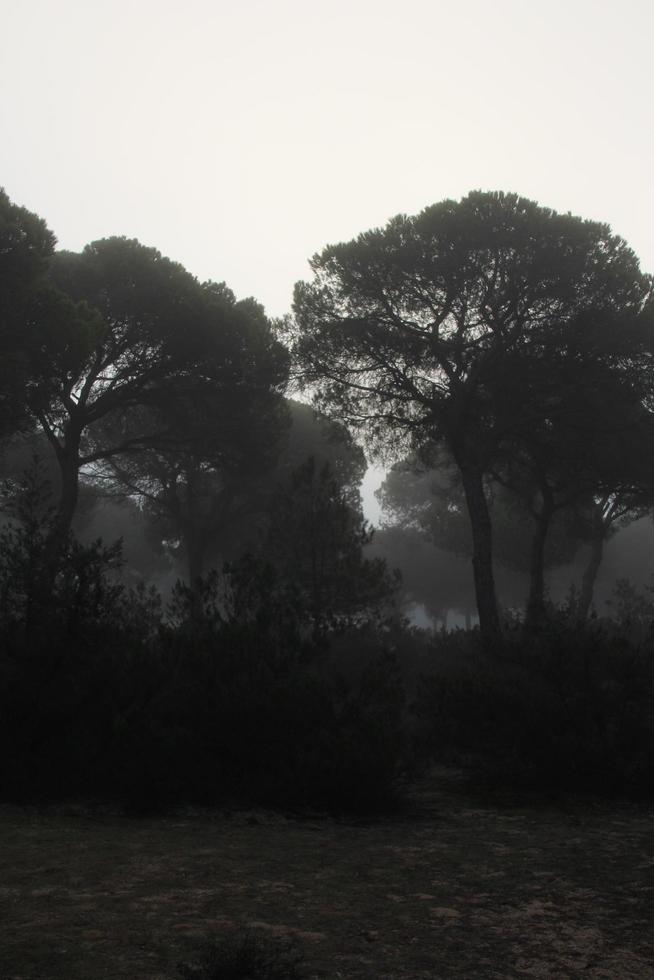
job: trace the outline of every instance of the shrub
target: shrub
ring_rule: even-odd
[[[47,530],[41,496],[26,497],[23,515],[5,531],[0,563],[0,785],[4,798],[56,798],[83,795],[124,801],[131,810],[143,811],[178,801],[208,803],[234,798],[285,806],[309,806],[341,811],[373,809],[392,800],[406,761],[405,700],[397,663],[389,649],[388,636],[372,628],[343,630],[338,634],[338,651],[330,649],[331,639],[301,629],[289,592],[277,588],[275,570],[260,561],[243,562],[230,580],[212,574],[197,591],[178,586],[165,622],[158,595],[145,589],[128,590],[119,579],[120,546],[82,545],[70,538],[61,552],[55,576],[48,570],[49,592],[43,591],[41,569]]]
[[[517,630],[508,643],[504,657],[492,659],[477,651],[440,671],[437,663],[424,678],[415,708],[424,751],[437,758],[470,760],[496,781],[516,785],[527,785],[550,792],[572,789],[606,793],[624,792],[650,794],[654,788],[654,651],[651,644],[636,646],[611,624],[596,623],[577,629],[554,617],[537,638],[523,638]]]

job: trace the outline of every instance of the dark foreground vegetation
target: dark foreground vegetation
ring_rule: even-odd
[[[396,804],[408,782],[433,762],[463,763],[497,785],[518,786],[546,796],[569,790],[648,797],[654,786],[654,630],[636,595],[624,594],[615,620],[593,621],[581,629],[570,609],[553,612],[537,636],[527,635],[521,623],[507,627],[504,649],[489,654],[476,631],[432,634],[410,629],[400,617],[315,631],[299,613],[299,598],[275,567],[250,557],[201,583],[200,596],[179,584],[165,610],[157,592],[125,586],[116,576],[118,549],[69,541],[65,558],[45,597],[38,586],[46,538],[26,515],[23,527],[4,532],[0,574],[0,598],[3,610],[0,653],[0,783],[4,800],[54,801],[78,798],[122,802],[128,809],[143,810],[183,802],[214,804],[232,800],[335,812],[374,811]]]
[[[649,899],[642,815],[654,792],[654,609],[646,573],[637,588],[618,569],[609,616],[598,615],[595,588],[606,545],[630,524],[650,529],[654,492],[654,308],[652,283],[627,245],[604,225],[554,213],[516,195],[472,193],[327,249],[312,261],[314,280],[297,286],[293,317],[272,323],[256,300],[238,300],[224,284],[202,283],[155,250],[120,237],[90,244],[80,255],[56,251],[47,225],[0,193],[0,787],[8,923],[1,977],[65,980],[96,976],[273,979],[305,975],[330,977],[539,976],[645,977],[651,948],[639,934]],[[454,767],[508,810],[441,789],[435,810],[416,803],[416,787],[435,766]],[[375,540],[363,516],[359,489],[367,462],[356,436],[376,458],[395,461],[379,493],[384,527]],[[245,806],[273,808],[279,816],[245,823],[227,817]],[[417,604],[439,630],[412,629],[404,613]],[[309,386],[317,411],[288,396]],[[556,579],[568,589],[565,603],[548,589]],[[570,811],[570,794],[586,797],[585,809]],[[453,613],[467,629],[447,631]],[[512,810],[519,798],[541,808]],[[303,949],[274,941],[288,935]]]

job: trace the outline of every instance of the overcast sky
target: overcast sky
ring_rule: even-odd
[[[551,207],[607,222],[633,246],[646,271],[654,271],[654,129],[652,124],[654,5],[650,0],[554,0],[538,4],[522,0],[228,0],[3,0],[0,42],[0,181],[12,200],[44,216],[63,248],[78,250],[91,240],[116,234],[134,237],[177,260],[201,279],[225,280],[238,296],[255,295],[273,316],[289,311],[294,282],[308,275],[307,259],[330,242],[346,240],[400,212],[412,213],[446,197],[459,198],[472,189],[515,191]]]

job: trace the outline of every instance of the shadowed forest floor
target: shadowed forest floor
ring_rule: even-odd
[[[441,775],[417,794],[409,812],[368,822],[340,822],[325,818],[297,820],[266,812],[191,812],[166,817],[137,819],[74,809],[0,808],[0,980],[174,980],[178,962],[189,959],[208,940],[245,925],[272,935],[293,937],[304,953],[307,977],[401,980],[534,977],[645,980],[654,977],[654,812],[631,805],[578,803],[531,806],[480,800],[449,776]]]

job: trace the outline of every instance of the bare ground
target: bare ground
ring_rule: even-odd
[[[419,980],[430,978],[586,978],[590,980],[654,980],[654,811],[625,804],[510,805],[477,799],[443,773],[416,797],[410,812],[366,823],[340,822],[327,818],[295,819],[265,812],[191,812],[162,817],[137,819],[74,808],[0,808],[0,980],[174,980],[179,962],[189,958],[204,942],[246,925],[264,934],[291,936],[304,951],[307,977]]]

